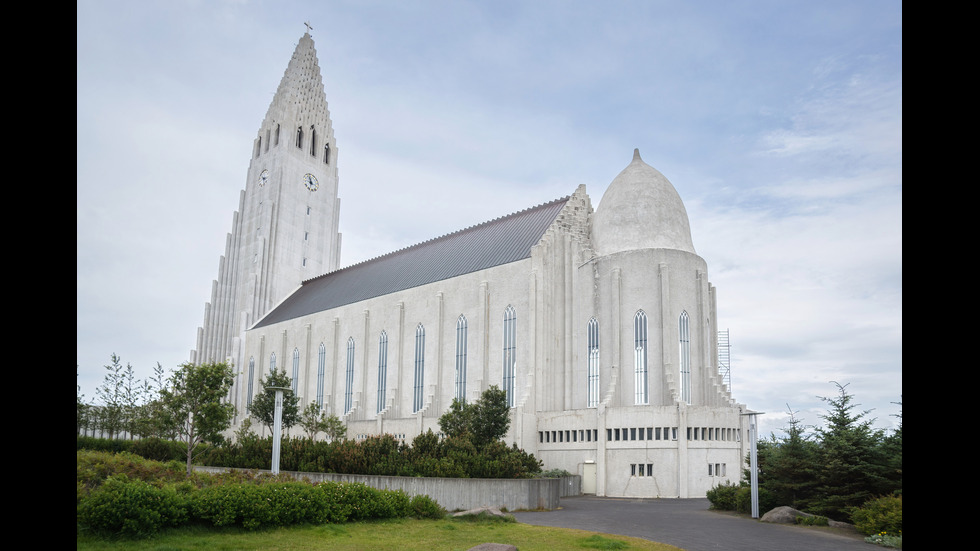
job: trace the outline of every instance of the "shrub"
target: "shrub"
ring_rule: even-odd
[[[441,519],[446,515],[446,511],[434,500],[430,497],[426,495],[417,495],[411,498],[410,503],[411,516],[421,519]]]
[[[164,527],[176,526],[186,522],[188,515],[188,502],[186,496],[179,494],[172,488],[161,489],[141,480],[132,480],[124,475],[115,475],[110,477],[100,486],[79,502],[77,509],[77,521],[80,529],[87,529],[100,534],[129,537],[142,537],[154,534]]]
[[[902,530],[902,495],[880,497],[868,501],[852,513],[851,518],[857,529],[862,533],[869,536],[883,533],[890,534],[900,534]]]
[[[182,443],[162,439],[154,437],[138,440],[133,442],[130,451],[135,454],[147,459],[161,462],[186,460],[186,455],[187,447]]]
[[[735,496],[735,500],[736,504],[735,511],[741,513],[747,514],[751,513],[751,486],[742,486],[737,489]],[[758,494],[759,508],[760,512],[764,512],[772,509],[778,506],[775,499],[771,493],[764,488],[759,488]]]
[[[736,497],[739,487],[732,484],[726,481],[726,483],[718,485],[714,487],[705,494],[709,500],[711,509],[720,510],[732,511],[736,510],[737,504]]]

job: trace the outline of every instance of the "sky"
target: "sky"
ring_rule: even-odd
[[[596,1],[350,0],[78,0],[77,5],[77,383],[85,401],[94,401],[113,353],[145,379],[159,363],[167,372],[189,360],[244,182],[254,139],[297,42],[310,24],[337,142],[344,266],[568,195],[583,183],[597,208],[609,182],[631,161],[634,148],[673,183],[687,208],[695,249],[708,265],[709,280],[717,288],[719,328],[730,332],[732,396],[757,412],[762,436],[783,431],[791,413],[807,427],[819,426],[840,384],[878,429],[897,427],[902,397],[902,5],[898,0]]]

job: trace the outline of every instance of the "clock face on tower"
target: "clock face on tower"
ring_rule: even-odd
[[[318,181],[314,175],[307,173],[303,178],[304,183],[307,189],[311,191],[315,191],[318,189],[319,185]]]
[[[269,174],[268,170],[263,170],[259,176],[258,183],[260,187],[261,187],[267,184],[269,180]]]

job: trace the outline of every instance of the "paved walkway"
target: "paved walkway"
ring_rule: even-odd
[[[668,544],[690,551],[872,551],[881,548],[863,541],[863,537],[858,535],[843,535],[838,531],[824,527],[807,527],[766,523],[743,516],[709,510],[708,499],[639,499],[578,496],[569,498],[562,498],[560,510],[545,512],[519,512],[514,514],[518,521],[526,524],[580,529],[597,532],[637,537]]]

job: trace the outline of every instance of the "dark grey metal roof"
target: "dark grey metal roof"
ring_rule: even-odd
[[[532,247],[536,245],[569,199],[566,197],[477,225],[304,281],[302,286],[258,322],[255,327],[262,327],[287,320],[492,267],[528,258]]]

